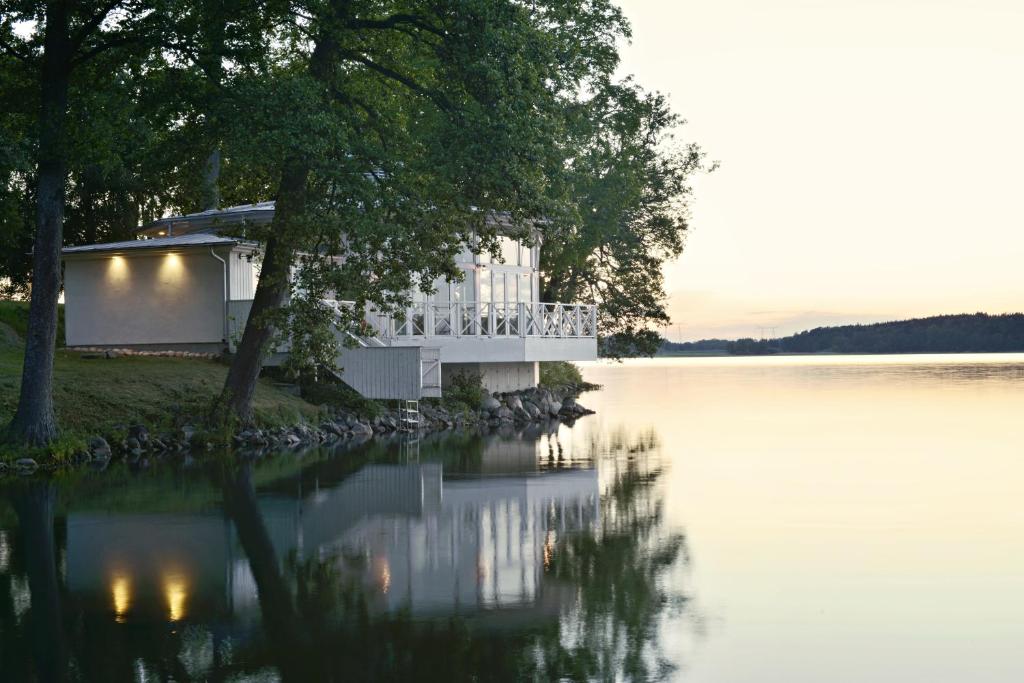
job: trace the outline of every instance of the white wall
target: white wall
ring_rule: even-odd
[[[229,295],[231,300],[253,300],[258,278],[258,262],[245,258],[247,254],[240,251],[232,252],[229,262],[229,276],[230,280]]]
[[[539,365],[535,362],[503,363],[466,363],[442,364],[442,387],[448,386],[454,374],[466,374],[475,375],[479,377],[484,388],[489,392],[504,392],[517,391],[537,386],[539,378]]]
[[[68,346],[219,343],[224,338],[223,265],[206,250],[169,253],[131,253],[68,258],[65,263],[65,314],[66,342]],[[230,258],[230,254],[221,249],[221,257]]]

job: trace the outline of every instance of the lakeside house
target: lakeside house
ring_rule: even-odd
[[[441,395],[442,386],[456,373],[475,374],[489,391],[513,391],[537,386],[539,361],[591,360],[597,357],[597,310],[593,304],[542,302],[538,300],[540,246],[528,246],[501,234],[501,261],[465,248],[456,260],[465,277],[461,282],[435,281],[435,294],[412,291],[410,308],[392,315],[367,307],[364,313],[366,328],[358,337],[336,328],[339,339],[355,340],[355,348],[339,344],[337,363],[344,381],[368,398],[414,400]],[[258,281],[262,245],[236,236],[244,226],[270,223],[274,213],[274,201],[164,218],[142,229],[136,240],[64,248],[66,345],[70,348],[127,348],[139,350],[224,352],[233,351],[243,332]],[[279,365],[287,355],[287,346],[276,349],[266,364]],[[338,310],[352,303],[331,300],[324,302]]]

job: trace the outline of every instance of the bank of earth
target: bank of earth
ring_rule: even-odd
[[[213,433],[203,428],[202,418],[222,386],[228,367],[220,360],[194,357],[85,353],[58,348],[55,367],[54,402],[62,433],[60,439],[46,448],[27,451],[7,445],[0,446],[0,475],[28,474],[90,463],[101,465],[116,457],[137,461],[200,453],[227,445],[239,452],[296,447],[345,439],[363,439],[395,431],[403,426],[395,402],[366,400],[339,384],[309,383],[299,386],[262,377],[254,400],[255,426],[232,433]],[[509,394],[488,395],[468,381],[453,388],[444,399],[421,401],[418,430],[477,429],[544,421],[554,418],[571,420],[589,412],[574,400],[587,387],[570,363],[542,365],[542,387]],[[0,322],[0,423],[8,424],[17,406],[22,360],[22,346],[17,323]]]

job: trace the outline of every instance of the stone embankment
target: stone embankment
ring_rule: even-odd
[[[421,432],[491,429],[560,419],[570,424],[578,417],[594,413],[576,402],[582,387],[568,386],[560,389],[539,388],[487,396],[476,411],[449,411],[438,403],[420,401],[418,423],[412,424],[397,411],[384,411],[372,418],[341,410],[333,410],[317,425],[304,423],[288,427],[246,428],[233,435],[230,446],[237,452],[258,452],[305,447],[348,439],[359,442],[381,435],[402,431]],[[185,425],[172,431],[153,431],[141,424],[128,426],[122,439],[112,441],[97,435],[88,439],[87,447],[72,455],[67,465],[92,465],[103,469],[112,459],[123,458],[130,464],[145,467],[152,461],[176,455],[195,455],[225,447],[218,440],[190,425]],[[0,461],[0,474],[32,474],[41,468],[32,458],[22,458],[10,464]],[[57,463],[44,464],[43,469],[57,469]]]

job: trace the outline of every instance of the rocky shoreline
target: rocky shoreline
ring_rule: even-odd
[[[412,424],[396,410],[387,410],[372,418],[341,409],[332,409],[318,425],[302,423],[287,427],[246,428],[231,436],[228,444],[187,423],[174,430],[155,430],[141,424],[126,426],[124,439],[115,440],[96,435],[89,438],[86,447],[75,453],[64,463],[40,463],[31,458],[20,458],[11,463],[0,462],[0,475],[30,475],[40,471],[49,472],[68,467],[87,466],[103,469],[114,460],[122,459],[130,465],[145,467],[152,461],[178,456],[191,456],[219,449],[228,449],[242,457],[254,457],[273,451],[300,449],[347,440],[360,443],[375,437],[402,432],[423,434],[451,430],[479,430],[544,423],[556,418],[569,424],[581,416],[594,413],[578,403],[576,399],[584,391],[595,388],[591,385],[570,385],[555,389],[539,387],[516,392],[498,393],[487,396],[476,411],[450,411],[438,404],[420,401],[418,423]]]

